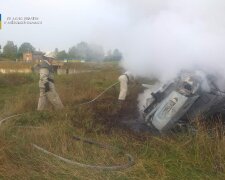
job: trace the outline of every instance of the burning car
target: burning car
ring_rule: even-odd
[[[173,128],[178,124],[188,119],[192,119],[198,115],[202,115],[206,117],[210,116],[216,113],[222,113],[225,109],[225,93],[221,91],[216,82],[218,81],[218,77],[214,75],[207,74],[202,71],[183,71],[172,81],[167,83],[162,86],[157,90],[153,92],[151,91],[144,100],[144,104],[142,104],[143,109],[142,109],[141,113],[144,120],[147,125],[161,133],[167,132]]]

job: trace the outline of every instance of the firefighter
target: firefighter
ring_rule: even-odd
[[[63,109],[64,106],[63,105],[58,94],[55,89],[54,82],[52,61],[55,59],[55,56],[53,52],[49,52],[51,53],[47,53],[43,56],[43,60],[40,66],[40,78],[39,82],[40,94],[37,111],[38,110],[39,111],[44,110],[48,102],[53,105],[55,109]]]
[[[133,83],[135,79],[133,75],[128,71],[127,70],[124,74],[120,75],[118,79],[120,83],[120,91],[119,96],[118,98],[119,102],[124,102],[126,98],[128,89],[128,84]]]

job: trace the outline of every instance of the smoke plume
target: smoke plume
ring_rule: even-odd
[[[208,72],[221,72],[225,77],[225,60],[224,62],[225,54],[225,10],[225,1],[221,0],[188,0],[172,0],[168,1],[160,0],[144,0],[140,1],[136,0],[130,1],[121,1],[123,2],[116,1],[117,5],[126,6],[129,18],[129,28],[123,35],[121,42],[123,48],[124,56],[123,66],[138,75],[150,76],[154,75],[162,80],[167,80],[174,77],[181,69],[192,68],[200,68]]]
[[[4,11],[2,13],[3,22],[9,17],[38,16],[43,22],[41,26],[20,25],[5,25],[0,32],[0,44],[5,44],[7,40],[13,40],[17,44],[24,42],[29,42],[37,48],[44,50],[48,50],[56,48],[63,49],[67,49],[81,41],[85,41],[91,44],[98,44],[103,46],[106,50],[117,48],[123,52],[124,58],[122,64],[125,69],[129,70],[138,75],[151,76],[155,76],[163,81],[172,78],[183,68],[202,68],[207,71],[220,72],[225,76],[225,65],[224,61],[225,53],[224,49],[225,45],[225,0],[76,0],[60,0],[56,1],[52,0],[45,0],[33,1],[27,0],[13,1],[14,5],[12,7],[12,0],[2,2],[1,7]]]

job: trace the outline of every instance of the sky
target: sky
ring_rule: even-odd
[[[36,1],[24,0],[8,0],[6,1],[0,0],[1,5],[0,8],[0,12],[2,15],[3,24],[6,17],[36,16],[41,19],[43,24],[39,25],[4,25],[0,33],[0,43],[5,44],[7,40],[12,40],[17,44],[23,43],[24,41],[29,42],[42,50],[50,50],[56,47],[60,49],[67,49],[81,41],[85,41],[101,45],[107,49],[110,48],[114,48],[119,45],[120,38],[118,35],[121,31],[121,29],[129,23],[129,17],[125,15],[126,11],[125,8],[115,5],[109,0],[56,0],[58,1],[50,0],[40,0]]]
[[[125,56],[121,66],[137,75],[151,76],[153,75],[165,80],[172,78],[182,69],[187,68],[202,68],[206,71],[210,71],[219,72],[225,76],[225,9],[225,0],[118,0],[40,0],[36,1],[26,0],[0,0],[0,11],[3,23],[6,17],[25,16],[38,16],[44,24],[38,25],[4,25],[0,31],[0,44],[5,44],[7,40],[13,40],[18,46],[23,42],[29,42],[35,47],[44,51],[54,50],[56,48],[68,50],[68,48],[82,41],[102,45],[105,50],[119,48]]]

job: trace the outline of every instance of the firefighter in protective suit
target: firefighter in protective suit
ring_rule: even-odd
[[[119,96],[118,98],[119,102],[124,102],[126,98],[128,89],[128,84],[134,82],[135,80],[134,76],[128,71],[127,70],[124,74],[120,75],[118,79],[120,83],[120,91]]]
[[[57,92],[56,92],[54,84],[53,68],[52,63],[53,59],[55,59],[55,56],[53,52],[49,52],[51,53],[46,53],[43,57],[44,60],[42,62],[40,66],[40,78],[39,82],[40,94],[37,111],[38,110],[39,111],[44,110],[48,102],[49,102],[53,105],[55,109],[61,109],[64,107]]]

